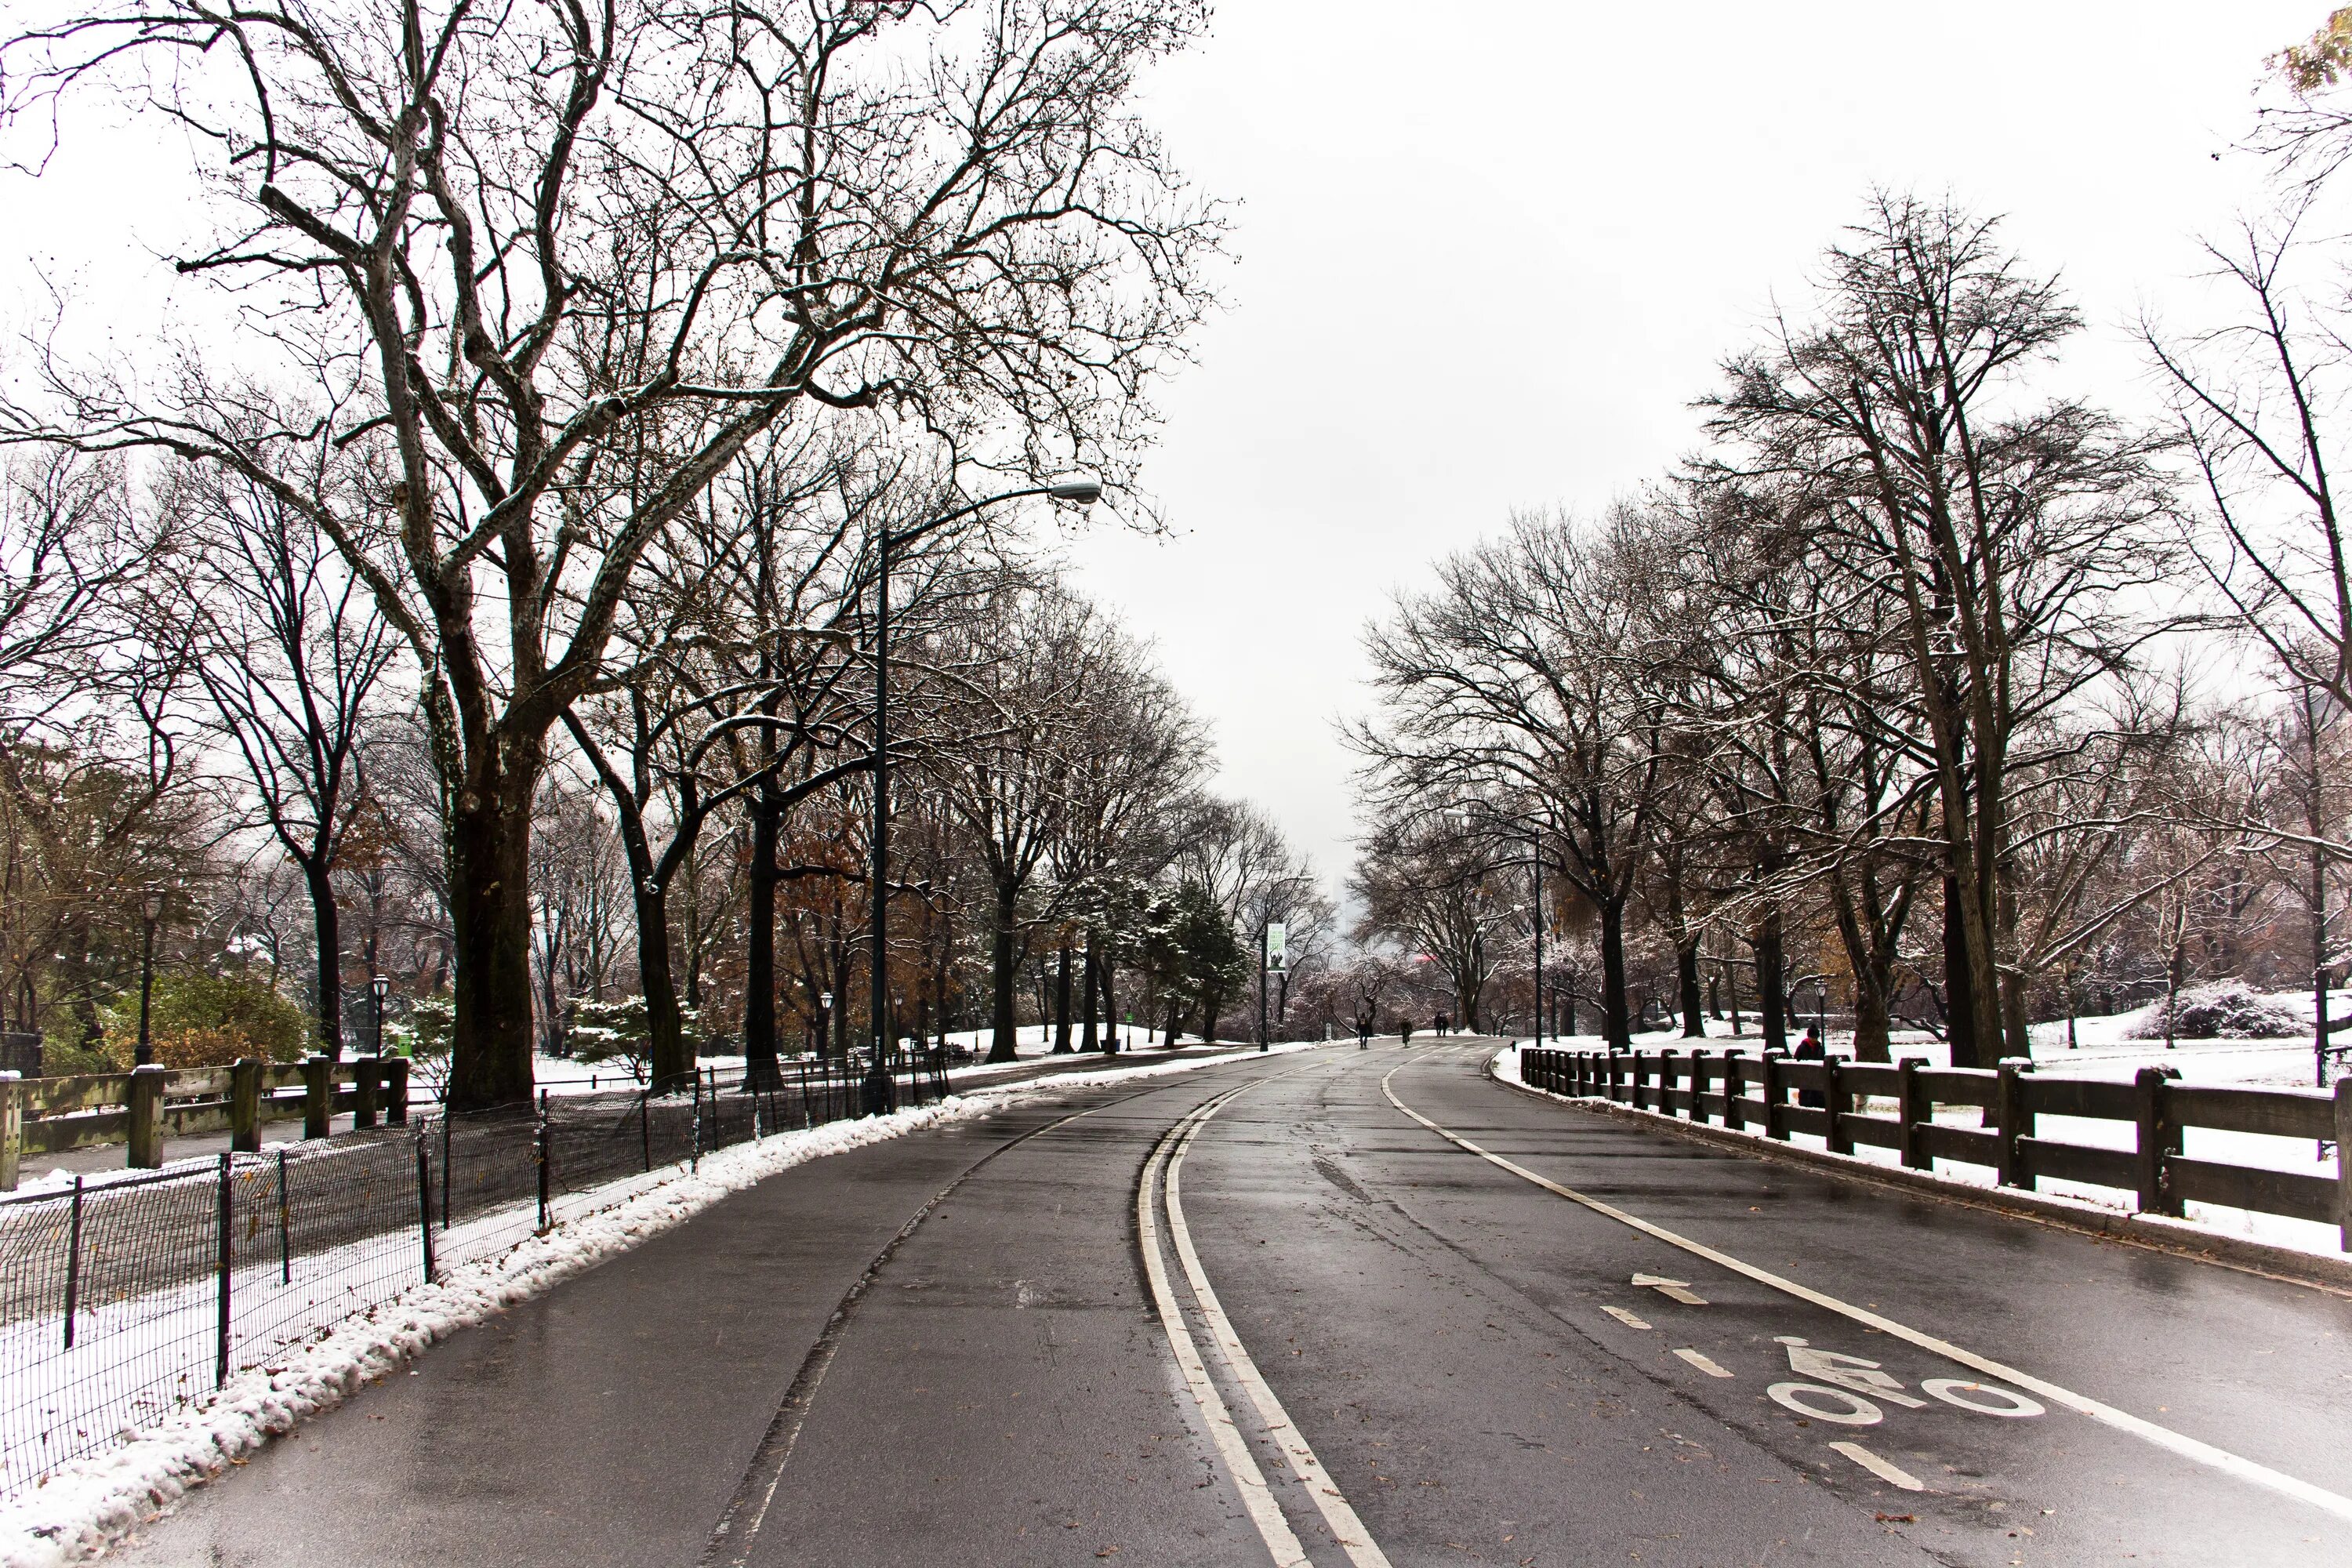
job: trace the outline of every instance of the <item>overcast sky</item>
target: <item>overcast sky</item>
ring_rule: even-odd
[[[2144,302],[2162,308],[2197,267],[2192,237],[2260,198],[2259,170],[2227,150],[2248,132],[2263,57],[2318,26],[2330,0],[1923,5],[1568,5],[1535,0],[1449,6],[1377,0],[1226,0],[1210,41],[1151,79],[1148,110],[1202,188],[1237,204],[1228,304],[1163,399],[1168,425],[1147,479],[1180,532],[1149,542],[1101,528],[1070,550],[1083,580],[1155,644],[1175,681],[1216,725],[1224,789],[1268,805],[1337,886],[1351,857],[1350,765],[1335,724],[1365,706],[1358,633],[1398,586],[1424,581],[1429,562],[1497,527],[1516,506],[1595,508],[1664,469],[1695,438],[1690,405],[1723,355],[1753,338],[1775,299],[1801,308],[1812,263],[1876,183],[1941,193],[2010,216],[2009,239],[2039,267],[2062,273],[2094,326],[2064,371],[2071,389],[2145,408],[2148,395],[2124,327]],[[0,175],[0,315],[17,327],[47,312],[45,276],[72,287],[77,337],[219,307],[152,261],[184,230],[187,150],[153,120],[125,135],[85,123],[42,181]]]
[[[1876,183],[1942,193],[2008,217],[2012,246],[2069,283],[2092,326],[2064,375],[2111,403],[2145,408],[2149,395],[2124,328],[2144,303],[2161,309],[2196,268],[2193,238],[2260,198],[2259,169],[2225,153],[2249,132],[2263,57],[2319,26],[2329,0],[2171,4],[1774,5],[1398,4],[1384,0],[1226,0],[1209,43],[1154,79],[1150,106],[1180,159],[1206,189],[1239,203],[1227,309],[1167,395],[1165,440],[1148,474],[1181,536],[1152,542],[1097,532],[1072,551],[1085,582],[1156,643],[1173,679],[1217,727],[1224,788],[1269,806],[1337,884],[1351,858],[1350,765],[1334,722],[1365,706],[1359,629],[1434,559],[1496,529],[1517,506],[1598,507],[1664,469],[1696,439],[1690,401],[1778,300],[1798,308],[1814,261]]]

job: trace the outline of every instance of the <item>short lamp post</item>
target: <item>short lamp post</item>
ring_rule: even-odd
[[[829,1035],[828,1030],[834,998],[833,994],[828,990],[820,993],[815,1047],[815,1053],[821,1059],[828,1056]]]
[[[892,1073],[887,937],[888,795],[887,754],[888,725],[889,574],[893,553],[950,523],[1002,502],[1042,495],[1084,506],[1100,500],[1103,486],[1093,479],[1076,479],[1055,484],[1034,486],[985,497],[944,512],[922,523],[895,532],[884,527],[877,538],[877,606],[874,651],[875,682],[872,753],[872,826],[870,837],[871,921],[871,1028],[873,1049],[865,1087],[868,1113],[884,1114],[894,1109],[895,1081]]]
[[[139,1023],[134,1052],[134,1066],[150,1066],[153,1060],[151,1033],[154,943],[155,931],[163,912],[164,892],[160,887],[150,885],[142,890],[141,901],[142,938]]]
[[[373,1000],[374,1018],[374,1055],[381,1058],[383,1053],[383,1038],[385,1006],[392,983],[386,976],[372,976],[369,983]]]

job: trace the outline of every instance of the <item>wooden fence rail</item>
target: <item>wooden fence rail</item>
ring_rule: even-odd
[[[247,1058],[225,1068],[182,1069],[150,1067],[121,1073],[24,1079],[0,1073],[0,1192],[16,1188],[23,1157],[114,1143],[125,1144],[127,1167],[159,1168],[166,1139],[229,1131],[234,1152],[257,1151],[262,1124],[301,1119],[307,1138],[327,1137],[334,1115],[349,1111],[361,1128],[407,1121],[409,1060],[404,1058],[357,1058],[338,1062],[316,1054],[297,1064],[271,1064]]]
[[[2044,1179],[2095,1184],[2132,1193],[2139,1212],[2177,1216],[2193,1201],[2336,1226],[2342,1248],[2352,1252],[2352,1078],[2337,1081],[2333,1091],[2186,1085],[2166,1069],[2142,1067],[2131,1082],[2039,1076],[2030,1061],[2009,1060],[1993,1070],[1930,1068],[1916,1058],[1887,1064],[1794,1059],[1776,1050],[1754,1058],[1738,1051],[1591,1052],[1528,1048],[1520,1051],[1521,1077],[1529,1086],[1572,1097],[1602,1099],[1667,1115],[1761,1132],[1779,1142],[1799,1133],[1821,1137],[1831,1152],[1852,1155],[1857,1144],[1890,1149],[1911,1169],[1928,1170],[1937,1158],[1990,1168],[2000,1184],[2027,1189]],[[2334,1177],[2187,1157],[2181,1134],[2189,1127],[2335,1143],[2337,1173]],[[2039,1137],[2042,1115],[2126,1122],[2135,1129],[2133,1148],[2122,1151]],[[1950,1125],[1935,1121],[1939,1105],[1976,1108],[1981,1126]],[[1868,1114],[1862,1107],[1880,1099],[1895,1102],[1894,1117]]]

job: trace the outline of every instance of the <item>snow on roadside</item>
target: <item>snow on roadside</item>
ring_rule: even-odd
[[[100,1552],[199,1484],[215,1478],[276,1436],[388,1375],[437,1341],[531,1297],[687,1220],[726,1196],[810,1160],[991,1113],[1012,1102],[1080,1087],[1163,1077],[1257,1055],[1252,1052],[1183,1058],[1128,1068],[1067,1074],[963,1093],[934,1105],[779,1134],[705,1155],[697,1169],[625,1177],[606,1187],[568,1195],[567,1205],[614,1198],[482,1259],[446,1268],[437,1282],[415,1285],[310,1341],[234,1374],[224,1387],[141,1429],[118,1448],[60,1467],[34,1490],[0,1507],[0,1568],[47,1568]],[[1278,1054],[1311,1049],[1321,1041],[1273,1046]]]
[[[2337,1158],[2321,1156],[2313,1141],[2197,1128],[2184,1129],[2183,1153],[2192,1158],[2336,1179]],[[2344,1258],[2337,1226],[2215,1205],[2191,1202],[2180,1222],[2148,1216],[2151,1222],[2218,1231],[2331,1258]],[[2137,1127],[2118,1121],[2043,1114],[2038,1118],[2038,1135],[2061,1142],[2128,1152],[2136,1148]],[[2136,1194],[2100,1185],[2043,1178],[2034,1191],[2112,1212],[2137,1213]],[[1984,1189],[1998,1186],[1992,1168],[1938,1157],[1932,1162],[1933,1173],[1947,1180]],[[1497,1079],[1522,1087],[1517,1045],[1503,1047],[1491,1061]],[[1859,1163],[1900,1167],[1896,1150],[1857,1144],[1850,1158]],[[1974,1107],[1938,1107],[1936,1120],[1970,1128],[1982,1124],[1979,1111]],[[1826,1140],[1814,1134],[1790,1133],[1790,1144],[1826,1152]],[[1598,1037],[1562,1041],[1559,1049],[1601,1049]],[[1869,1112],[1892,1117],[1892,1102],[1881,1100]],[[2111,1079],[2117,1073],[2108,1070],[2066,1075]],[[1895,1055],[1918,1055],[1898,1040]],[[2211,1077],[2201,1081],[2242,1082],[2240,1079]],[[2164,1063],[2176,1059],[2163,1055],[2160,1041],[2154,1044]]]

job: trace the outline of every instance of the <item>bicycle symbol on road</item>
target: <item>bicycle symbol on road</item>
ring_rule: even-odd
[[[1927,1408],[1928,1402],[1906,1392],[1904,1384],[1873,1360],[1814,1348],[1801,1336],[1777,1336],[1777,1342],[1787,1348],[1790,1368],[1798,1379],[1772,1384],[1766,1392],[1776,1404],[1809,1418],[1845,1426],[1874,1426],[1884,1420],[1883,1404],[1911,1409]],[[1918,1387],[1931,1399],[1978,1414],[2012,1419],[2040,1416],[2046,1407],[2030,1396],[2000,1385],[1955,1378],[1925,1379]]]

